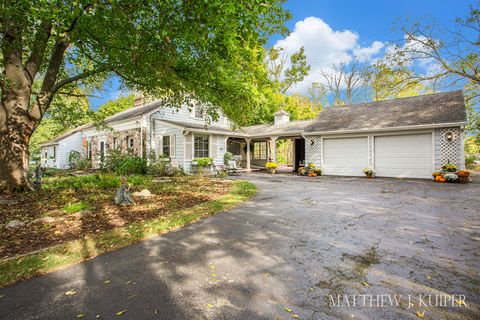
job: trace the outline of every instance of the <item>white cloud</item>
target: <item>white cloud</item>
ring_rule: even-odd
[[[374,41],[368,46],[364,47],[359,44],[359,36],[356,32],[349,30],[338,31],[333,29],[325,22],[321,19],[316,17],[308,17],[301,21],[297,22],[292,33],[285,38],[277,41],[274,46],[284,48],[288,56],[298,51],[303,45],[308,63],[311,67],[309,74],[301,83],[299,83],[289,90],[289,93],[299,92],[305,94],[313,82],[317,82],[321,79],[320,75],[321,71],[326,71],[331,70],[332,64],[349,63],[355,56],[362,60],[371,61],[383,50],[384,44],[379,41]]]

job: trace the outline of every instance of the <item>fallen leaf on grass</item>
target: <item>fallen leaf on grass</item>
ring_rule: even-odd
[[[293,310],[286,307],[284,307],[285,311],[289,312],[290,314],[291,312],[292,314]]]
[[[455,303],[460,306],[462,305],[466,306],[466,304],[464,300],[455,300]]]
[[[75,317],[78,318],[84,318],[84,315],[83,314],[79,314]]]
[[[125,283],[128,284],[132,283],[132,280],[130,280]]]
[[[218,275],[214,273],[211,274],[212,277],[216,277]]]
[[[211,304],[207,304],[207,306],[209,309],[214,307],[215,306]]]
[[[104,284],[107,284],[111,282],[110,280],[106,280],[105,279]]]
[[[301,318],[296,314],[291,314],[291,317],[294,318]]]
[[[78,292],[76,292],[72,290],[68,290],[70,291],[66,291],[65,294],[65,295],[70,296],[70,295],[74,295]]]
[[[432,279],[432,277],[428,275],[427,274],[427,279],[430,280]]]
[[[209,264],[209,268],[211,269],[215,269],[215,266],[211,264]]]
[[[362,283],[365,287],[369,288],[371,286],[366,282],[362,282]]]
[[[123,310],[118,312],[115,314],[118,316],[120,316],[127,312],[127,310]]]
[[[416,311],[416,313],[415,313],[418,318],[424,318],[425,312],[426,311],[420,312],[421,311]]]

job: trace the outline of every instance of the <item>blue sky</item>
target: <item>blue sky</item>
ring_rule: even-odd
[[[293,52],[301,45],[305,45],[308,60],[312,67],[311,76],[293,90],[304,92],[321,70],[331,63],[346,61],[353,55],[363,55],[369,59],[381,57],[389,41],[395,41],[403,39],[401,32],[393,30],[395,21],[399,18],[425,18],[434,19],[443,27],[447,28],[453,26],[454,18],[466,16],[472,1],[462,0],[399,0],[395,1],[385,0],[367,1],[355,0],[290,0],[285,3],[285,7],[290,10],[293,16],[287,25],[292,34],[285,39],[278,35],[272,37],[267,46],[278,45],[284,46]],[[123,93],[118,78],[113,78],[104,88],[101,92],[94,93],[101,98],[91,98],[90,102],[94,109],[108,100],[117,98]]]

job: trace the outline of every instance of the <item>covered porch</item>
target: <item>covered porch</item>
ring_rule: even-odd
[[[233,154],[234,158],[242,169],[250,170],[255,169],[265,169],[266,162],[274,162],[279,164],[279,172],[296,172],[300,164],[304,162],[305,158],[305,139],[299,135],[297,136],[276,136],[254,137],[230,137],[227,141],[227,151]]]

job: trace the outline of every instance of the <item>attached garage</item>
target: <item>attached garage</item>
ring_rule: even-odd
[[[382,177],[430,178],[433,170],[434,172],[434,162],[432,144],[432,133],[423,133],[419,134],[408,134],[380,136],[374,136],[374,148],[373,153],[374,157],[374,166],[377,176]]]
[[[363,174],[362,170],[366,167],[368,167],[368,140],[366,136],[364,137],[342,138],[327,138],[323,139],[323,166],[324,174],[331,175],[362,176]]]

